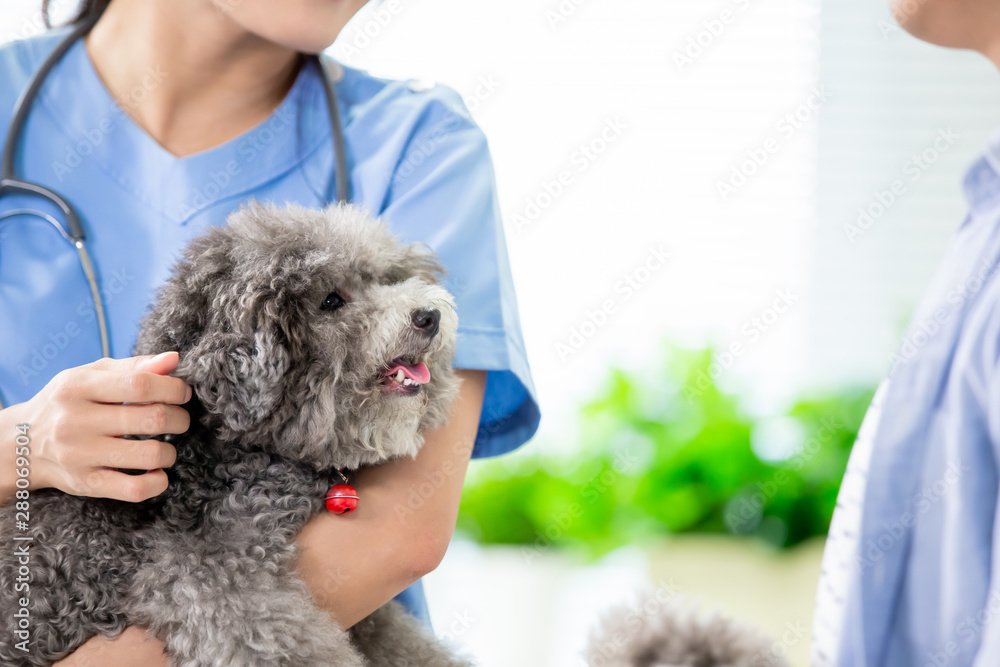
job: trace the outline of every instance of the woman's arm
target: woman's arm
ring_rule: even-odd
[[[457,371],[463,382],[447,425],[426,434],[425,444],[415,459],[405,458],[359,472],[356,484],[361,498],[358,511],[347,515],[336,515],[324,512],[312,518],[299,535],[301,577],[309,586],[318,605],[331,613],[342,627],[350,627],[370,614],[421,577],[435,569],[445,553],[456,522],[461,491],[478,428],[486,381],[486,371]],[[114,641],[97,636],[55,667],[87,667],[112,664],[127,667],[166,667],[162,642],[146,639],[141,628],[130,628]]]
[[[19,425],[26,423],[30,440],[28,456],[30,491],[53,487],[70,494],[137,502],[160,494],[167,486],[167,475],[162,469],[173,465],[176,455],[173,445],[157,440],[123,440],[123,434],[145,435],[180,434],[188,429],[190,421],[187,411],[179,406],[190,400],[191,390],[182,380],[168,376],[178,363],[177,352],[168,352],[153,357],[147,356],[122,359],[102,359],[86,365],[62,371],[29,401],[0,410],[0,506],[10,500],[15,491],[18,449],[15,445]],[[117,468],[131,468],[149,471],[141,475],[126,475]]]
[[[319,605],[333,614],[341,626],[350,627],[370,614],[423,576],[436,568],[443,557],[455,526],[461,492],[478,427],[485,388],[486,371],[457,371],[463,381],[448,424],[427,434],[425,444],[415,459],[405,458],[359,472],[357,483],[360,498],[358,511],[347,515],[319,514],[310,521],[299,535],[301,574]]]

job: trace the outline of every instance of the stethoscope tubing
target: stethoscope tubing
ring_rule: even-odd
[[[22,214],[36,215],[51,223],[67,241],[76,247],[81,268],[88,283],[96,311],[103,357],[110,357],[110,344],[105,308],[100,294],[95,267],[87,251],[85,232],[80,218],[73,206],[58,193],[40,184],[18,178],[15,169],[15,158],[21,136],[31,108],[48,74],[76,42],[90,31],[98,18],[94,17],[80,22],[53,50],[34,74],[16,102],[0,159],[0,197],[12,194],[22,194],[44,198],[58,208],[65,219],[65,228],[52,216],[43,212],[24,208],[14,209],[0,213],[0,220]],[[336,163],[334,183],[327,186],[326,199],[330,202],[333,189],[339,203],[348,203],[350,199],[350,184],[346,156],[346,148],[335,85],[337,79],[326,60],[320,56],[312,56],[320,69],[330,121]],[[5,406],[0,399],[0,410]]]

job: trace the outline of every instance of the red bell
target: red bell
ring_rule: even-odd
[[[331,512],[338,514],[344,514],[354,511],[357,507],[359,498],[356,489],[352,486],[344,484],[332,485],[326,494],[326,508]]]

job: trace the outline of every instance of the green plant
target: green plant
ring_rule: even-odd
[[[483,543],[582,548],[595,557],[617,547],[675,533],[715,533],[756,536],[777,547],[789,547],[827,531],[847,458],[873,390],[846,390],[834,396],[798,400],[783,415],[763,417],[747,414],[742,397],[722,392],[712,379],[712,350],[692,351],[669,347],[662,372],[635,374],[613,369],[600,395],[579,411],[581,440],[571,455],[546,455],[540,445],[511,462],[499,460],[483,463],[464,490],[458,529]],[[784,448],[785,455],[774,457],[773,450]]]

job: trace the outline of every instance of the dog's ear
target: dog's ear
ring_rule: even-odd
[[[193,242],[171,277],[161,290],[154,308],[142,323],[136,347],[136,354],[153,354],[169,350],[178,350],[181,359],[173,374],[192,386],[196,398],[204,408],[207,422],[222,439],[230,439],[258,427],[280,402],[292,355],[291,345],[296,344],[296,320],[300,315],[290,296],[274,286],[267,271],[251,274],[238,270],[233,232],[223,229],[215,229]]]
[[[429,284],[437,284],[439,280],[446,272],[437,259],[432,249],[424,243],[414,243],[403,247],[399,253],[395,255],[393,263],[389,268],[388,283],[400,282],[415,277]]]
[[[230,257],[233,238],[223,230],[214,228],[207,233],[191,242],[182,258],[175,266],[170,277],[158,292],[155,302],[151,310],[141,323],[134,351],[135,355],[149,355],[169,351],[183,353],[195,344],[207,327],[216,287],[232,275],[232,261]]]
[[[284,393],[285,380],[290,364],[290,354],[279,333],[272,326],[256,330],[251,334],[220,331],[205,335],[183,358],[177,374],[191,384],[209,419],[221,439],[229,440],[259,427],[280,404]]]
[[[239,281],[225,281],[210,304],[213,311],[201,333],[189,348],[183,350],[175,374],[191,385],[206,414],[206,422],[222,440],[230,440],[266,425],[276,426],[283,417],[274,413],[284,399],[287,376],[296,347],[302,347],[295,332],[300,331],[299,312],[288,293],[270,286],[263,277],[261,285]]]

